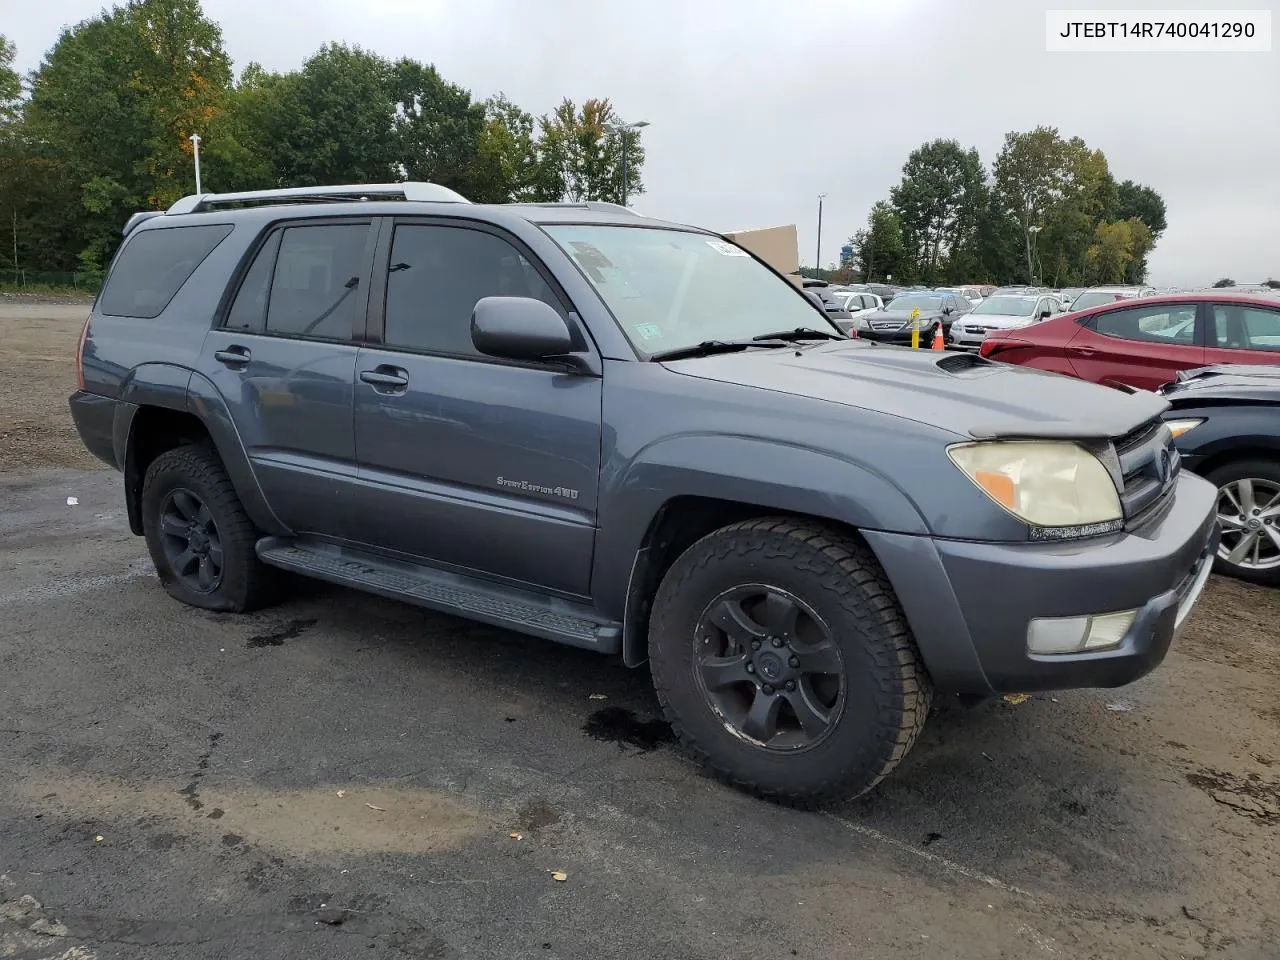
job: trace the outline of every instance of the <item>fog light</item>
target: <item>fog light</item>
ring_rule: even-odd
[[[1137,610],[1099,615],[1061,618],[1036,618],[1029,623],[1027,638],[1027,648],[1030,653],[1041,655],[1057,655],[1106,650],[1119,646],[1135,619]]]

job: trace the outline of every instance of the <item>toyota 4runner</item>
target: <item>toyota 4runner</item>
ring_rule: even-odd
[[[649,665],[662,706],[685,748],[723,780],[777,801],[812,805],[868,791],[901,761],[922,729],[935,690],[971,694],[1125,685],[1159,664],[1204,587],[1219,538],[1213,486],[1181,469],[1158,395],[1119,391],[966,355],[905,349],[849,339],[786,277],[722,236],[600,203],[477,205],[438,185],[407,183],[195,196],[132,218],[82,335],[71,411],[87,449],[122,472],[130,528],[145,539],[162,586],[179,601],[209,610],[244,611],[267,602],[282,569]]]

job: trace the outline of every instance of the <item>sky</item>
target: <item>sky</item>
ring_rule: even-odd
[[[664,0],[626,3],[574,0],[203,0],[206,13],[221,24],[226,47],[238,70],[254,60],[273,70],[293,69],[323,42],[338,39],[382,54],[426,61],[479,100],[501,90],[534,115],[548,112],[563,98],[608,97],[625,122],[645,121],[645,193],[631,202],[645,214],[724,231],[796,223],[803,262],[812,264],[818,253],[818,194],[824,194],[820,261],[828,266],[877,200],[887,198],[911,149],[940,136],[977,148],[988,167],[1008,132],[1048,124],[1105,152],[1116,180],[1133,179],[1159,190],[1168,206],[1168,228],[1150,258],[1150,281],[1159,285],[1201,285],[1224,276],[1250,282],[1280,275],[1280,43],[1269,53],[1047,53],[1044,4],[1022,0]],[[18,68],[33,69],[64,27],[97,14],[110,0],[0,0],[0,30],[18,45]],[[1132,9],[1160,7],[1142,0],[1054,0],[1053,8]],[[1246,7],[1276,11],[1276,0],[1194,0],[1204,10]]]

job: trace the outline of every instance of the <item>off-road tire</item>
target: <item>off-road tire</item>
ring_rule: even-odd
[[[689,547],[668,570],[656,594],[650,623],[649,650],[652,674],[662,709],[684,749],[720,780],[764,799],[810,809],[866,793],[892,772],[909,751],[924,726],[934,691],[893,590],[874,555],[857,538],[815,522],[785,518],[764,518],[737,523],[711,533]],[[705,697],[695,675],[695,627],[705,606],[723,591],[744,583],[771,583],[803,600],[827,622],[844,659],[845,709],[828,736],[803,753],[787,754],[771,751],[731,733]]]
[[[263,606],[272,599],[278,580],[273,570],[258,559],[254,547],[260,535],[247,515],[216,452],[207,445],[184,445],[161,454],[148,467],[143,482],[141,509],[145,539],[161,584],[170,595],[188,605],[216,611],[243,612]],[[221,581],[214,591],[203,593],[188,586],[174,571],[163,546],[160,528],[161,511],[169,494],[179,488],[190,490],[208,508],[219,535],[223,560]]]

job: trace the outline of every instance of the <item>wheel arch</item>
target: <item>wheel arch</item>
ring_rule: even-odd
[[[117,442],[124,475],[127,514],[131,532],[142,536],[141,500],[143,480],[149,465],[161,454],[184,444],[206,443],[212,447],[225,467],[237,495],[253,523],[265,533],[279,535],[289,533],[275,515],[262,492],[225,403],[207,379],[190,371],[185,371],[180,394],[171,375],[167,388],[142,387],[139,377],[132,378],[133,388],[122,398],[129,403],[127,421],[116,424]]]

